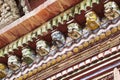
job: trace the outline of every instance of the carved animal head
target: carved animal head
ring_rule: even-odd
[[[97,20],[97,16],[95,12],[91,11],[89,12],[85,15],[86,19],[86,21],[96,21]]]
[[[49,46],[47,45],[45,41],[41,40],[36,43],[37,48],[36,52],[40,54],[42,56],[44,56],[48,54],[50,50]]]
[[[41,40],[36,43],[37,49],[41,48],[39,47],[46,48],[47,45],[45,41]]]
[[[72,23],[67,26],[68,30],[68,32],[79,31],[79,25],[76,23]]]
[[[120,11],[118,6],[115,2],[111,1],[107,3],[104,5],[105,10],[103,11],[106,13],[104,13],[107,19],[112,20],[120,16]]]
[[[80,29],[78,24],[76,23],[72,23],[70,24],[69,24],[67,28],[68,28],[68,36],[72,38],[72,39],[76,39],[80,38],[80,37],[82,33],[82,31]]]
[[[63,35],[60,31],[56,31],[51,34],[51,35],[53,42],[54,43],[59,47],[61,47],[64,43],[65,45],[65,39]]]
[[[111,1],[109,2],[104,5],[105,11],[107,13],[111,12],[111,11],[116,9],[117,10],[118,8],[117,4],[114,2]]]
[[[24,48],[22,51],[22,58],[25,63],[30,64],[34,61],[35,56],[33,51],[29,48]]]
[[[8,61],[8,65],[12,70],[16,70],[20,67],[20,63],[17,56],[11,55],[10,57],[9,55]]]
[[[22,56],[30,56],[32,53],[30,49],[28,48],[26,48],[22,50]]]

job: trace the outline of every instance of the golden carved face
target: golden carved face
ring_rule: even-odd
[[[91,11],[92,12],[89,12],[85,15],[86,19],[86,21],[96,21],[97,19],[97,14],[96,16],[95,12]]]
[[[89,12],[85,15],[86,19],[86,25],[90,30],[94,30],[98,28],[100,24],[100,22],[98,16],[94,13],[96,12],[91,11]]]

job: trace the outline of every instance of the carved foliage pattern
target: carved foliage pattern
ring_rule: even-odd
[[[13,0],[0,0],[0,27],[1,25],[0,29],[1,28],[8,24],[12,22],[18,18],[19,18],[19,11],[17,7],[16,2]]]

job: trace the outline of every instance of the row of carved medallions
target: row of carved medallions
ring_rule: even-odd
[[[52,44],[53,44],[52,46],[48,45],[46,41],[42,40],[38,40],[36,44],[36,48],[36,52],[29,47],[28,46],[23,48],[21,52],[22,52],[22,59],[20,60],[17,56],[13,55],[9,55],[8,62],[8,67],[11,69],[7,72],[10,73],[20,69],[20,67],[22,67],[26,65],[31,65],[35,60],[33,59],[37,59],[39,62],[40,58],[48,58],[47,57],[47,55],[53,55],[58,51],[62,51],[67,45],[67,47],[71,46],[71,44],[75,42],[79,42],[81,39],[82,38],[87,38],[91,33],[95,33],[101,28],[99,27],[107,27],[107,24],[109,23],[106,23],[103,25],[105,26],[101,25],[101,21],[100,21],[98,16],[97,15],[94,11],[90,11],[85,15],[86,17],[86,27],[83,29],[81,29],[79,25],[76,23],[71,23],[67,26],[68,30],[68,36],[66,39],[65,36],[59,31],[55,31],[51,34],[52,40]],[[120,13],[117,12],[119,12],[118,5],[117,7],[116,3],[112,2],[109,2],[105,4],[105,15],[107,19],[107,21],[106,22],[112,21],[111,20],[115,19],[114,22],[119,17]],[[37,54],[37,58],[35,52],[39,53],[41,57],[39,57]],[[2,72],[3,76],[4,75],[7,74]],[[5,71],[5,69],[0,69],[3,71]],[[115,5],[113,6],[108,6],[110,5]],[[109,15],[107,14],[109,13]],[[22,60],[22,64],[21,62]],[[108,13],[107,12],[108,10]]]
[[[20,17],[19,13],[19,9],[18,9],[15,1],[13,0],[0,0],[0,28],[2,28],[15,20]]]

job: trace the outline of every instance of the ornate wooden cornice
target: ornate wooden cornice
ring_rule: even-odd
[[[20,70],[22,71],[14,72],[15,73],[11,76],[6,78],[6,80],[9,79],[16,79],[20,80],[23,79],[32,78],[35,76],[36,76],[41,79],[45,79],[46,77],[50,77],[50,76],[55,74],[59,71],[74,65],[80,62],[81,61],[98,54],[99,53],[106,51],[106,50],[115,46],[119,44],[120,44],[120,34],[119,36],[120,30],[120,20],[118,17],[117,21],[111,20],[113,21],[108,21],[110,22],[107,26],[103,28],[99,28],[98,32],[95,33],[91,33],[87,38],[82,38],[80,42],[76,43],[73,43],[71,47],[67,48],[66,46],[63,50],[64,51],[58,51],[55,55],[51,56],[50,56],[46,59],[42,60],[38,62],[35,62],[26,68],[23,69],[23,66]],[[42,25],[42,26],[30,33],[29,33],[23,37],[7,46],[5,48],[1,49],[1,56],[4,57],[3,55],[7,54],[10,52],[14,52],[14,50],[17,50],[24,46],[24,44],[28,44],[28,42],[31,42],[35,40],[32,40],[38,38],[38,36],[43,36],[47,34],[48,32],[48,30],[54,30],[54,27],[58,25],[60,23],[64,23],[64,21],[68,20],[72,17],[70,16],[74,17],[77,13],[79,14],[81,10],[83,10],[87,8],[86,4],[92,6],[93,3],[91,1],[91,4],[87,4],[87,0],[85,1],[84,1],[79,4],[78,4],[74,7],[73,7],[65,12],[60,14],[60,15],[52,19],[45,24]],[[51,74],[45,73],[49,71],[49,72],[53,72]],[[66,66],[62,67],[60,67],[64,65]],[[106,55],[108,54],[103,54]],[[89,65],[89,60],[88,63]],[[61,63],[64,62],[63,64]],[[84,4],[84,8],[83,6]],[[72,14],[69,14],[70,13]],[[50,24],[51,23],[53,24]],[[87,61],[86,62],[87,64]],[[15,78],[16,77],[18,78]]]
[[[110,60],[113,59],[112,56],[116,56],[114,55],[118,56],[119,52],[118,54],[113,54],[120,50],[120,45],[113,47],[113,48],[105,48],[106,47],[105,46],[107,47],[107,45],[104,46],[104,47],[101,46],[101,48],[99,47],[98,49],[99,49],[103,48],[104,48],[106,49],[106,50],[101,52],[99,51],[98,51],[99,53],[96,52],[97,48],[96,50],[96,47],[97,46],[99,45],[96,45],[96,46],[92,46],[94,47],[87,49],[85,51],[75,54],[77,53],[72,53],[71,57],[72,56],[73,57],[67,58],[67,59],[63,61],[61,59],[61,62],[56,64],[56,65],[50,67],[52,68],[49,68],[45,70],[44,70],[39,73],[39,72],[35,75],[34,75],[30,78],[28,78],[28,80],[36,78],[45,79],[51,75],[52,75],[51,78],[54,76],[57,76],[60,72],[60,74],[63,72],[64,72],[63,75],[61,75],[61,76],[65,77],[66,75],[64,74],[68,74],[69,76],[69,73],[73,72],[71,71],[76,71],[79,67],[80,71],[82,69],[84,69],[84,67],[89,68],[85,66],[89,66],[90,64],[92,65],[97,64],[99,63],[95,63],[98,61],[103,62],[103,58],[104,59],[106,60],[107,58],[105,57],[108,57],[108,59],[111,58]],[[68,71],[72,66],[72,70],[73,69],[75,70]],[[105,44],[104,42],[101,44]],[[48,73],[51,72],[51,74]],[[108,42],[107,40],[106,42]],[[110,55],[111,57],[109,57]],[[44,73],[42,72],[44,71]]]
[[[64,21],[68,21],[70,18],[75,16],[75,14],[80,14],[81,9],[82,10],[85,10],[87,6],[92,6],[93,3],[98,3],[97,0],[94,1],[89,3],[91,4],[87,5],[86,6],[87,1],[83,1],[83,2],[78,4],[70,9],[62,13],[56,17],[52,19],[44,24],[40,26],[36,29],[34,31],[33,29],[30,30],[33,30],[33,31],[29,33],[15,41],[11,43],[2,49],[1,50],[1,55],[3,51],[4,55],[5,54],[10,52],[14,50],[14,49],[18,49],[18,47],[22,47],[24,43],[25,44],[26,44],[30,41],[32,42],[35,37],[35,39],[39,37],[37,36],[45,36],[48,32],[49,30],[53,30],[56,26],[57,28],[59,23],[63,23]],[[22,29],[13,30],[12,33],[16,35],[18,36],[20,36],[16,34],[19,32],[19,31],[16,30],[20,30],[20,35],[21,34],[27,31],[23,31],[26,30],[26,29],[21,28]],[[19,22],[23,24],[25,22],[21,22],[24,20],[28,20],[24,15],[20,20],[19,18]],[[30,16],[28,17],[27,18],[30,18],[31,14],[32,16],[33,14],[37,9],[35,11],[29,12],[31,13],[25,16]],[[11,33],[9,34],[7,33],[9,35],[6,35],[8,38],[12,40],[11,38],[10,38],[11,36],[12,37]],[[20,23],[17,23],[17,21],[13,23],[14,25],[14,23],[18,25]],[[3,33],[6,31],[8,31],[3,29],[2,31],[4,31]],[[27,22],[30,24],[32,24],[32,22]],[[17,33],[14,33],[15,30]],[[38,19],[34,19],[32,20],[36,20]],[[28,31],[29,30],[31,29],[27,29]],[[3,39],[4,39],[5,42],[5,39],[1,37]],[[32,21],[35,22],[37,21]],[[39,23],[41,22],[40,20]],[[25,26],[23,27],[25,28]],[[11,28],[10,30],[12,30]],[[9,38],[9,36],[10,34],[10,36]],[[23,19],[24,18],[26,19]]]
[[[120,42],[119,36],[120,36],[120,35],[116,35],[118,36],[113,37],[109,37],[106,41],[98,44],[92,47],[91,48],[89,46],[91,41],[91,40],[89,40],[90,42],[87,42],[90,43],[89,45],[87,45],[85,41],[82,45],[77,46],[72,49],[72,53],[71,51],[69,51],[66,53],[60,56],[56,57],[56,58],[51,60],[37,68],[32,70],[32,72],[27,72],[29,73],[25,74],[26,75],[24,76],[29,75],[29,78],[31,73],[31,76],[33,75],[33,77],[31,77],[32,78],[34,77],[37,76],[41,79],[43,79],[50,75],[55,74],[60,71],[65,69],[66,68],[71,66],[79,62],[95,55],[101,52],[101,53],[108,49],[112,48],[110,47],[114,47],[114,46],[119,44]],[[102,38],[102,40],[106,38],[101,36],[101,39],[99,35],[99,40],[97,41],[101,41]],[[81,52],[82,49],[85,48],[88,47],[90,48],[87,49],[86,50]],[[22,75],[20,78],[24,78]],[[51,72],[51,74],[47,74],[50,72]],[[65,65],[63,68],[62,65]],[[108,34],[107,30],[106,33],[107,34]],[[105,55],[107,56],[106,52]],[[97,37],[93,38],[96,39],[96,38]],[[57,67],[56,68],[56,69],[53,68]],[[113,35],[112,33],[111,36]],[[46,75],[48,76],[43,76]],[[113,30],[112,32],[114,32]],[[94,41],[96,41],[95,39]],[[92,44],[94,44],[93,42]],[[64,60],[64,64],[63,62]],[[44,70],[44,74],[43,72]],[[114,44],[111,44],[112,43]],[[114,50],[113,51],[114,53]],[[47,68],[49,69],[46,69]],[[39,72],[40,71],[42,72]],[[34,75],[35,73],[35,76]]]
[[[28,44],[28,42],[33,42],[33,39],[37,39],[39,35],[40,36],[45,36],[48,32],[49,30],[53,30],[54,28],[58,26],[59,23],[63,23],[64,21],[68,21],[70,18],[75,16],[75,14],[80,14],[81,9],[82,10],[84,10],[88,7],[86,6],[91,6],[91,8],[93,3],[99,3],[97,2],[99,1],[95,0],[92,2],[91,0],[90,5],[89,3],[88,5],[86,0],[80,3],[68,10],[62,13],[56,17],[47,22],[31,32],[22,37],[8,45],[0,50],[1,54],[1,56],[5,54],[9,54],[8,53],[13,51],[14,50],[18,49],[18,47],[22,47],[24,43],[25,44]],[[15,30],[15,31],[19,32],[19,31],[16,30],[21,30],[20,31],[20,33],[22,33],[21,31],[26,32],[23,30],[25,29],[19,29]],[[22,18],[21,17],[20,22],[22,22]],[[12,36],[10,33],[9,35],[12,37]],[[31,16],[32,11],[30,14]],[[28,19],[30,17],[29,15]],[[15,21],[14,23],[16,23]],[[14,33],[14,31],[12,32]],[[3,30],[4,32],[4,29]],[[7,36],[8,38],[8,35]]]
[[[18,39],[22,36],[32,31],[47,21],[56,16],[67,9],[76,4],[82,1],[83,0],[65,0],[67,1],[61,0],[48,0],[42,4],[38,7],[34,9],[34,10],[22,17],[18,19],[12,23],[8,25],[0,30],[0,48],[1,48],[8,44],[13,42],[14,41]]]

